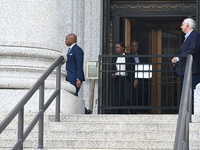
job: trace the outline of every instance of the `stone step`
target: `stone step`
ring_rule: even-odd
[[[109,149],[93,149],[95,148],[89,149],[88,148],[86,149],[79,148],[79,149],[63,148],[48,148],[44,147],[45,150],[147,150],[146,148],[133,148],[129,149],[125,148],[121,148],[117,149],[119,148]],[[167,150],[172,150],[172,148],[148,148],[148,150]],[[22,150],[35,150],[38,148],[25,148]],[[11,150],[11,148],[0,148],[0,150]],[[190,150],[199,150],[199,148],[190,148]]]
[[[200,115],[192,115],[192,122],[195,123],[200,123]]]
[[[200,123],[190,123],[190,128],[189,126],[190,133],[189,138],[190,136],[190,141],[199,141],[200,137]]]
[[[190,123],[190,131],[195,132],[200,132],[200,123],[196,123],[194,122],[195,123]]]
[[[61,123],[66,122],[67,122],[66,125],[70,126],[70,123],[73,127],[74,125],[74,124],[78,122],[82,124],[86,124],[88,127],[88,124],[93,125],[98,123],[102,125],[102,123],[107,123],[108,126],[110,126],[110,124],[113,124],[114,126],[115,122],[117,126],[123,126],[123,123],[128,124],[128,123],[139,124],[137,123],[144,124],[142,123],[149,124],[176,124],[177,122],[177,115],[61,115]],[[32,118],[33,120],[34,115],[28,114],[30,115],[26,115],[24,119],[24,126],[26,127],[31,121]],[[55,120],[55,116],[50,116],[46,115],[44,118],[44,122],[48,122],[46,124],[47,127],[49,122],[59,123],[54,121]],[[16,117],[7,128],[8,129],[16,129],[17,123],[18,121]]]
[[[177,122],[177,115],[140,115],[142,114],[130,115],[96,115],[90,114],[92,115],[85,115],[79,114],[81,115],[61,115],[61,122],[97,122],[124,122],[145,123],[157,123],[172,124],[176,124]],[[49,116],[49,118],[52,122],[53,121],[55,120],[55,116]]]
[[[124,122],[122,123],[102,122],[94,123],[96,122],[91,123],[85,122],[87,123],[81,122],[67,122],[69,123],[64,122],[56,123],[54,122],[48,125],[51,131],[58,130],[76,130],[80,131],[84,130],[91,131],[97,130],[96,131],[100,130],[101,131],[122,131],[150,131],[155,130],[153,131],[159,130],[157,131],[164,130],[176,130],[176,124],[165,124],[151,123],[153,124],[147,123],[133,123],[135,122],[129,123]]]
[[[75,132],[77,131],[64,132],[60,131],[56,132],[56,131],[54,132],[49,132],[49,136],[48,134],[46,135],[48,139],[67,139],[65,140],[74,139],[80,140],[85,139],[93,139],[97,140],[100,139],[104,139],[108,140],[108,139],[125,141],[130,139],[135,141],[138,140],[165,140],[167,141],[174,140],[175,136],[175,132],[173,131],[161,131],[163,132],[157,131],[151,131],[141,132],[123,131],[115,132],[109,131],[111,132],[93,131],[81,131]]]
[[[73,150],[77,149],[88,150],[102,150],[100,149],[109,150],[150,150],[169,150],[173,149],[173,146],[177,121],[177,115],[61,115],[61,122],[54,122],[56,116],[45,116],[44,148],[52,150]],[[10,126],[0,135],[0,150],[9,149],[10,146],[13,146],[16,141],[17,133],[17,120],[16,118]],[[190,146],[192,150],[200,150],[199,138],[200,140],[200,126],[199,121],[200,117],[194,115],[192,118],[194,123],[190,124]],[[24,143],[25,149],[32,149],[37,148],[37,134],[38,136],[37,128],[37,124],[33,131]],[[26,115],[25,126],[31,121]]]
[[[190,146],[190,150],[200,150],[200,144],[199,140],[197,141],[190,141],[190,145],[188,146]]]
[[[159,149],[167,148],[165,149],[173,148],[173,141],[157,141],[153,140],[149,141],[135,141],[131,140],[131,139],[126,141],[116,140],[109,140],[105,139],[97,140],[83,140],[85,139],[79,140],[73,139],[65,141],[66,140],[59,140],[53,139],[55,140],[44,140],[44,147],[47,149],[53,148],[56,149],[62,148],[62,149],[66,148],[71,149],[113,149],[148,149],[161,148]],[[33,142],[32,140],[26,140],[24,144],[24,147],[27,148],[36,148],[37,146],[37,141]],[[12,146],[13,141],[11,140],[4,140],[0,143],[0,147],[4,148]]]
[[[46,149],[44,150],[146,150],[148,149],[143,149],[139,148],[141,149],[135,148],[137,149],[133,148],[129,149],[125,148],[121,149],[123,148],[117,149],[119,148],[111,149],[92,149],[94,148],[90,149],[81,149],[83,148],[77,149],[72,149],[66,148],[68,149],[64,148],[55,148],[57,149],[51,148]],[[162,149],[158,148],[150,148],[147,150],[173,150],[170,148],[160,148]],[[36,150],[36,148],[24,148],[24,150]],[[1,148],[0,150],[9,150],[12,148],[7,149],[9,148]],[[192,149],[195,150],[200,150],[198,149]]]
[[[128,139],[137,140],[174,140],[175,136],[175,131],[146,131],[142,132],[136,131],[132,132],[134,131],[98,131],[49,131],[51,132],[45,131],[44,135],[44,139],[51,139],[51,140],[55,139],[60,140],[66,140],[75,139],[79,140],[84,139],[105,139],[122,140],[130,140]],[[13,133],[12,133],[9,131],[5,131],[4,135],[0,136],[4,139],[16,139],[17,133],[17,131],[13,131]],[[34,131],[27,137],[33,139],[37,139],[38,137],[38,132],[36,131]]]
[[[94,123],[96,122],[91,123],[85,122],[87,123],[81,122],[45,122],[44,126],[45,130],[58,131],[74,131],[72,130],[81,131],[86,131],[84,130],[91,131],[161,131],[162,130],[166,131],[170,130],[171,131],[175,131],[176,129],[176,124],[170,124],[146,123],[141,123],[127,122],[129,123],[123,122],[116,123],[108,122],[100,122]],[[18,128],[17,124],[11,124],[11,126],[9,126],[5,129],[4,133],[7,130],[11,130],[9,131],[15,130]],[[34,130],[37,130],[38,126],[37,123],[36,126],[35,125]],[[26,126],[23,128],[26,129]]]

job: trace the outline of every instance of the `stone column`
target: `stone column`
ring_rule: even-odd
[[[59,55],[62,55],[62,51],[60,48],[60,37],[59,33],[60,21],[60,8],[59,1],[53,0],[44,0],[46,1],[39,0],[35,1],[23,0],[19,0],[15,1],[11,0],[2,0],[0,7],[0,26],[0,70],[0,101],[1,103],[0,110],[6,112],[11,110],[15,105],[24,95],[27,91],[35,82],[41,75],[53,62]],[[61,100],[66,100],[68,97],[71,100],[78,99],[72,94],[76,89],[63,79],[65,78],[65,73],[63,69],[62,80],[62,87]],[[48,91],[45,95],[46,98],[52,91],[55,86],[55,76],[53,75],[45,82],[45,86]],[[38,98],[37,94],[32,98],[33,100],[27,106],[27,112],[34,112],[38,110]],[[49,112],[54,113],[55,108],[52,107]],[[62,108],[66,108],[71,106],[66,106]],[[67,111],[68,114],[72,112]],[[82,105],[85,104],[81,101]],[[83,112],[84,109],[80,110]]]
[[[102,42],[103,26],[102,28],[103,22],[102,20],[103,16],[103,1],[101,0],[85,0],[85,5],[84,3],[85,10],[84,33],[84,38],[82,39],[89,39],[84,41],[85,59],[85,67],[86,65],[86,61],[98,61],[98,57],[102,50]],[[83,95],[84,99],[86,102],[86,107],[90,109],[91,104],[92,80],[90,79],[85,80],[88,81],[82,86],[84,86],[83,91]],[[98,80],[96,80],[95,83],[94,95],[93,106],[93,112],[94,114],[97,113],[98,99]],[[86,9],[88,8],[89,5],[90,7],[90,9]]]
[[[102,20],[103,14],[102,10],[103,10],[102,0],[61,0],[60,7],[62,7],[61,12],[62,10],[61,16],[62,16],[60,32],[61,38],[60,42],[61,41],[65,38],[66,34],[73,33],[77,35],[77,44],[83,49],[84,53],[84,69],[86,75],[86,62],[89,60],[94,60],[94,61],[98,60],[98,55],[99,55],[101,51],[102,39]],[[89,108],[92,88],[92,84],[91,80],[85,79],[87,80],[83,83],[79,93],[79,98],[85,100],[85,105],[88,109]],[[95,104],[97,104],[96,101],[98,97],[98,83],[96,80],[95,85],[95,91],[94,98]],[[64,55],[66,52],[67,48],[62,42],[61,44]],[[97,105],[96,105],[94,105],[94,112],[95,114],[97,112],[96,107],[97,109]],[[67,15],[70,14],[72,15]]]
[[[200,115],[200,84],[197,84],[196,89],[194,91],[194,114],[196,115]]]

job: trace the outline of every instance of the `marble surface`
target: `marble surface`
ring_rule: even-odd
[[[200,85],[199,83],[196,87],[196,89],[194,91],[194,114],[196,115],[200,115]]]
[[[22,0],[16,1],[14,5],[12,0],[1,0],[0,13],[1,16],[0,21],[1,25],[0,32],[0,88],[5,89],[18,89],[22,88],[29,89],[31,86],[50,64],[60,55],[65,56],[68,48],[65,44],[65,38],[67,34],[72,33],[76,34],[78,39],[77,43],[84,51],[84,70],[86,75],[86,61],[98,61],[98,56],[102,50],[102,28],[103,6],[102,0],[86,0],[82,1],[78,0],[61,0],[57,1],[53,0],[39,1],[24,1]],[[92,90],[92,83],[91,79],[87,79],[83,83],[79,93],[79,98],[85,101],[85,107],[90,109]],[[65,82],[65,63],[62,67],[62,83],[64,83],[64,89],[73,95],[74,89],[70,84]],[[98,80],[95,81],[94,98],[92,101],[94,102],[93,114],[97,114],[98,96]],[[195,92],[195,112],[200,114],[199,104],[198,100],[200,96],[200,89],[198,86]],[[52,75],[46,84],[48,88],[51,88],[55,75]]]
[[[83,49],[84,53],[84,69],[86,75],[86,62],[89,61],[96,61],[98,60],[98,56],[101,52],[102,46],[101,48],[102,42],[102,16],[103,2],[100,0],[86,0],[82,1],[78,0],[61,0],[60,3],[60,17],[61,15],[60,22],[60,46],[62,50],[63,55],[66,55],[67,48],[64,43],[65,37],[68,33],[73,33],[77,35],[77,44]],[[92,86],[92,81],[89,79],[85,79],[87,80],[83,83],[79,93],[79,97],[81,97],[84,101],[85,99],[85,106],[90,109]],[[96,104],[98,97],[98,85],[96,80],[95,85],[94,102],[94,109],[93,113],[97,113],[97,104]]]
[[[23,1],[21,0],[13,2],[12,0],[7,1],[3,0],[0,6],[1,21],[0,36],[0,67],[1,71],[0,76],[0,88],[20,88],[18,89],[25,88],[23,85],[27,85],[26,88],[30,88],[36,80],[53,62],[59,55],[62,55],[61,51],[60,51],[58,42],[59,32],[58,20],[59,18],[58,13],[59,7],[58,2],[53,0],[41,1]]]
[[[2,93],[0,101],[5,106],[12,108],[14,105],[7,105],[7,101],[16,104],[20,98],[24,95],[24,92],[15,92],[18,91],[27,91],[44,71],[48,68],[59,55],[65,55],[67,47],[65,45],[65,38],[66,34],[73,33],[77,34],[79,40],[83,40],[82,42],[78,41],[83,48],[85,39],[83,39],[85,34],[83,28],[85,25],[85,15],[83,15],[85,10],[85,1],[83,1],[71,0],[66,1],[62,0],[57,1],[53,0],[39,1],[25,1],[21,0],[13,2],[12,0],[2,0],[0,7],[0,14],[1,16],[0,21],[1,25],[0,32],[0,88],[1,88],[0,93]],[[62,69],[62,90],[72,95],[70,100],[75,102],[70,105],[66,103],[65,109],[72,106],[83,112],[85,105],[83,99],[77,101],[77,97],[73,96],[75,89],[72,85],[65,81],[64,82],[66,73],[65,68],[63,64]],[[53,86],[52,86],[55,79],[55,74],[53,73],[45,83],[47,89],[51,90]],[[67,94],[62,94],[61,100],[67,100]],[[33,103],[31,109],[35,110],[35,106]],[[73,113],[79,113],[75,109]],[[84,97],[81,94],[80,98]],[[73,5],[77,6],[75,9]],[[63,111],[69,113],[71,112]]]
[[[11,45],[16,45],[36,47],[52,49],[58,49],[58,27],[59,29],[58,22],[59,17],[58,14],[58,7],[59,9],[58,1],[53,0],[39,1],[27,1],[21,0],[13,2],[12,0],[1,0],[0,10],[1,18],[0,17],[1,22],[0,35],[0,44]]]

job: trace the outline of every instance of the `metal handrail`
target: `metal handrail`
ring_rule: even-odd
[[[64,58],[63,56],[59,56],[52,64],[43,74],[35,83],[31,88],[11,111],[0,124],[0,135],[10,123],[16,116],[18,113],[18,139],[14,146],[13,146],[12,150],[23,150],[23,143],[38,121],[39,121],[38,134],[38,148],[43,148],[43,138],[44,118],[44,113],[49,106],[56,97],[56,108],[55,121],[58,122],[60,121],[60,99],[61,79],[61,67],[64,62]],[[24,132],[24,106],[38,89],[39,89],[39,111],[28,126]],[[44,105],[44,82],[49,75],[53,72],[56,67],[56,89],[46,102]]]
[[[191,121],[191,112],[192,94],[192,63],[193,59],[192,55],[188,55],[186,65],[185,72],[182,89],[180,105],[178,119],[177,123],[175,140],[174,145],[174,150],[189,150],[189,124]]]

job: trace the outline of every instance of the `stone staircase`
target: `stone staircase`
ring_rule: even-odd
[[[61,122],[54,122],[54,116],[49,116],[49,115],[45,117],[44,148],[47,150],[96,150],[154,150],[172,150],[175,136],[176,125],[177,121],[177,115],[61,115]],[[12,124],[8,126],[6,130],[0,135],[0,150],[10,150],[16,141],[17,133],[16,128],[17,124],[17,120],[14,120]],[[191,150],[200,150],[200,116],[193,115],[193,122],[190,126],[190,144]],[[36,126],[25,142],[24,147],[25,150],[32,150],[37,148],[37,126]],[[25,118],[26,122],[25,127],[32,117],[30,116]]]

